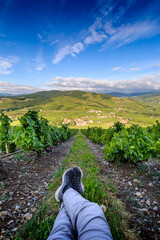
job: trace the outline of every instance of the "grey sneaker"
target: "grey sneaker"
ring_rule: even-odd
[[[57,202],[62,201],[63,201],[63,196],[64,192],[70,188],[73,188],[72,181],[72,169],[69,169],[65,171],[62,177],[62,183],[60,187],[59,187],[55,193],[55,198]]]
[[[80,193],[83,193],[84,191],[84,185],[82,183],[83,172],[82,171],[78,166],[75,166],[73,169],[73,189]]]

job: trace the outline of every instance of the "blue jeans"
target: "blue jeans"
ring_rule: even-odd
[[[103,212],[99,205],[91,202],[83,198],[78,192],[71,188],[64,193],[60,211],[56,218],[53,228],[47,240],[64,240],[68,239],[73,240],[77,239],[80,240],[113,240],[109,225],[106,220]]]

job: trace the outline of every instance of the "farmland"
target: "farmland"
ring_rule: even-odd
[[[107,95],[79,92],[67,92],[65,97],[63,92],[56,92],[56,96],[39,103],[41,105],[23,108],[19,104],[17,109],[13,111],[7,110],[1,114],[1,131],[0,138],[1,156],[3,155],[3,165],[6,172],[5,176],[1,175],[0,184],[0,211],[1,239],[14,239],[18,240],[25,239],[46,239],[52,228],[56,216],[61,205],[55,202],[54,194],[61,181],[62,174],[67,169],[77,165],[82,168],[84,175],[83,181],[85,188],[84,197],[103,206],[106,218],[109,223],[114,239],[158,239],[160,222],[159,215],[159,190],[160,184],[159,180],[160,168],[159,158],[160,154],[160,125],[158,115],[158,102],[152,105],[126,98],[118,98]],[[86,119],[86,125],[79,121],[82,126],[78,126],[75,121],[66,122],[68,119]],[[11,155],[4,156],[7,151],[12,152],[13,142],[15,150],[24,150]],[[136,120],[136,114],[133,110],[134,108],[140,118]],[[6,99],[12,104],[13,98]],[[151,112],[152,119],[146,117]],[[20,99],[16,101],[29,101]],[[78,127],[81,131],[77,133]],[[11,124],[10,119],[14,120]],[[66,119],[65,123],[61,124]]]
[[[0,103],[0,109],[6,111],[7,115],[11,117],[13,121],[12,125],[18,125],[19,123],[18,118],[29,110],[39,111],[40,116],[45,117],[49,120],[51,124],[55,124],[60,125],[64,120],[70,123],[71,127],[84,128],[91,126],[100,126],[105,128],[112,125],[115,121],[120,121],[129,125],[132,124],[138,124],[142,126],[146,126],[150,125],[156,121],[154,120],[160,120],[159,106],[158,103],[151,105],[150,102],[143,102],[138,99],[113,97],[113,96],[105,94],[94,93],[90,93],[78,91],[70,91],[66,92],[54,91],[47,92],[41,92],[33,94],[15,97],[11,97],[1,98]]]

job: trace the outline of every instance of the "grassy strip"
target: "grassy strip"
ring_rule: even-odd
[[[78,134],[78,135],[71,149],[70,153],[64,161],[61,168],[55,173],[53,182],[49,186],[50,190],[48,195],[41,208],[37,214],[25,227],[19,234],[16,239],[17,240],[23,239],[42,240],[46,239],[50,232],[52,228],[55,218],[58,213],[61,204],[55,202],[54,196],[53,194],[61,183],[61,178],[64,171],[68,168],[78,165],[82,170],[84,174],[83,182],[85,187],[85,191],[83,195],[87,199],[100,205],[105,205],[106,207],[105,216],[110,225],[113,237],[115,239],[121,240],[122,239],[136,239],[135,235],[129,231],[125,223],[124,218],[124,212],[123,207],[120,202],[116,200],[115,194],[116,190],[114,186],[110,183],[106,176],[100,176],[97,161],[94,156],[90,151],[86,142],[82,134]]]

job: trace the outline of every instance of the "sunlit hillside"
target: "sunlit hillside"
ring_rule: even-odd
[[[128,125],[131,124],[139,124],[143,126],[149,125],[160,119],[160,114],[157,105],[153,105],[147,102],[143,102],[139,100],[140,96],[134,99],[114,97],[110,95],[104,94],[95,93],[78,91],[47,91],[45,92],[40,92],[33,94],[14,97],[6,97],[0,99],[0,109],[5,110],[9,117],[10,116],[13,121],[12,125],[18,125],[19,123],[18,118],[25,112],[30,109],[38,111],[41,116],[47,118],[52,125],[54,123],[59,125],[63,122],[68,123],[72,126],[75,127],[100,126],[107,127],[113,124],[114,122],[119,121]]]

